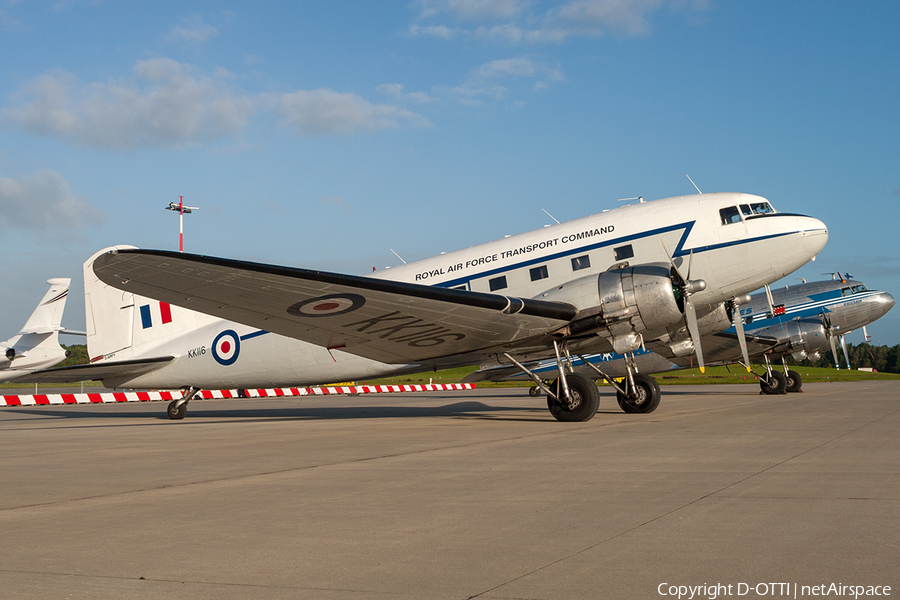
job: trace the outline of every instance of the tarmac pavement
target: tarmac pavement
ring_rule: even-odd
[[[549,415],[544,398],[530,398],[523,388],[360,396],[191,401],[185,421],[167,420],[163,403],[0,408],[0,599],[134,599],[175,598],[467,599],[676,598],[693,586],[694,598],[815,597],[813,585],[869,586],[883,598],[900,595],[900,382],[806,383],[802,394],[762,396],[755,385],[664,386],[661,406],[649,416],[621,413],[607,387],[601,389],[601,409],[589,423],[558,423]]]

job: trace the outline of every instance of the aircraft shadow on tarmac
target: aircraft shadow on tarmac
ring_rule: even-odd
[[[185,424],[194,421],[202,422],[209,419],[282,420],[322,420],[445,417],[465,419],[509,420],[514,421],[554,420],[543,402],[530,406],[527,401],[534,401],[526,396],[522,406],[493,406],[476,401],[466,401],[434,406],[342,406],[338,405],[306,407],[296,404],[284,407],[274,407],[269,403],[264,407],[255,408],[244,403],[232,409],[218,407],[206,409],[203,400],[192,402]],[[165,412],[165,403],[155,403],[141,406],[141,410],[93,410],[89,411],[81,410],[79,406],[46,408],[12,408],[16,413],[47,417],[79,419],[85,418],[111,420],[144,418],[157,420],[170,421]],[[523,417],[521,412],[533,413],[535,417]],[[286,398],[286,403],[290,403],[292,399]]]
[[[544,397],[531,398],[523,394],[521,406],[495,406],[476,401],[466,401],[434,406],[341,406],[339,400],[332,406],[302,406],[303,398],[284,397],[284,402],[293,406],[273,407],[269,401],[265,407],[251,407],[246,402],[232,409],[219,407],[207,410],[205,399],[192,402],[186,423],[208,419],[297,420],[322,420],[442,417],[470,419],[517,421],[553,420],[546,408]],[[126,419],[143,418],[166,421],[170,420],[165,413],[165,402],[152,402],[139,405],[127,404],[128,410],[81,410],[86,405],[27,408],[21,407],[8,409],[17,413],[37,416],[73,419],[91,418],[98,419]],[[680,390],[674,385],[666,390],[667,396],[684,396],[723,395],[722,386],[706,386],[709,390],[696,388]],[[601,406],[597,413],[626,416],[616,404],[615,395],[601,392]],[[758,395],[758,390],[750,386],[735,386],[725,394],[732,395]],[[432,396],[435,401],[448,397]],[[527,417],[520,415],[524,412],[529,413]],[[640,418],[646,415],[633,415]]]

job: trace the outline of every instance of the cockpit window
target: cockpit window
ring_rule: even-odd
[[[761,202],[759,203],[752,203],[750,206],[753,214],[770,214],[775,212],[768,202]]]
[[[749,216],[753,214],[752,210],[748,204],[741,204],[740,207],[741,211],[744,216]]]
[[[720,214],[723,226],[734,223],[740,223],[742,220],[739,212],[737,207],[732,206],[720,210]]]
[[[849,296],[853,294],[861,293],[867,291],[867,287],[863,284],[858,284],[850,287],[846,287],[841,289],[841,296]]]

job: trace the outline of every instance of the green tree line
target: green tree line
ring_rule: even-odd
[[[895,373],[900,373],[900,345],[890,346],[875,346],[868,344],[853,345],[848,343],[847,346],[850,364],[853,369],[864,368],[872,368],[878,372]],[[805,366],[822,367],[834,367],[834,357],[830,350],[822,353],[817,361],[804,360],[798,364]],[[838,342],[837,350],[841,368],[846,368],[845,358]]]

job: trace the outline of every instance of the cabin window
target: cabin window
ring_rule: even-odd
[[[626,259],[634,257],[634,252],[631,244],[615,248],[614,247],[614,252],[615,260],[618,261],[626,260]]]
[[[464,285],[452,287],[451,289],[458,290],[468,291],[468,287],[465,283]]]
[[[531,281],[537,281],[543,279],[549,278],[548,269],[546,265],[541,266],[530,269],[530,275]]]
[[[502,276],[489,280],[490,291],[494,292],[508,287],[507,283],[506,276]]]
[[[571,259],[572,266],[572,270],[575,271],[585,269],[590,267],[590,259],[588,255],[582,255],[584,256],[575,257]]]
[[[720,210],[720,213],[722,224],[725,225],[736,223],[740,223],[742,220],[740,214],[737,207],[732,206]]]

